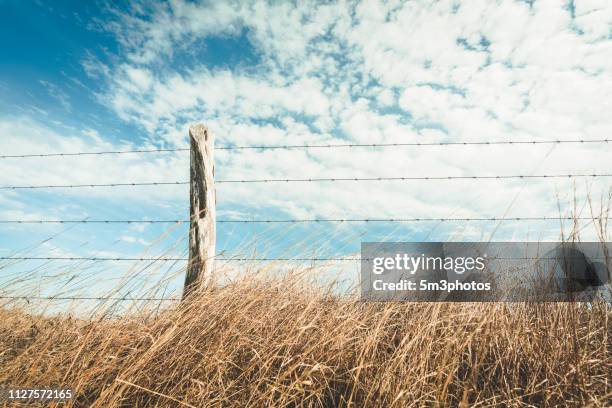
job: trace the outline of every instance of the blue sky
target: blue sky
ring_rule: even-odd
[[[0,4],[0,151],[4,154],[89,151],[186,146],[189,123],[204,122],[214,132],[218,145],[329,143],[380,143],[425,141],[603,139],[611,135],[612,8],[607,1],[502,1],[288,3],[270,2],[53,2],[4,0]],[[571,214],[575,194],[580,215],[591,215],[587,195],[593,196],[596,212],[610,192],[609,179],[569,180],[352,183],[306,183],[298,185],[218,185],[218,219],[559,216]],[[429,175],[609,173],[609,146],[605,144],[524,146],[267,151],[217,151],[216,176],[223,179]],[[238,254],[343,256],[358,251],[361,240],[402,240],[557,239],[560,229],[559,222],[447,223],[265,226],[257,225],[218,225],[218,249]],[[188,216],[188,190],[185,186],[173,187],[0,192],[0,219],[184,219]],[[108,225],[52,226],[1,225],[0,254],[9,255],[60,232],[59,236],[32,251],[31,255],[136,256],[142,252],[184,254],[186,226],[179,226],[158,242],[168,226]],[[0,159],[0,186],[187,180],[189,155],[180,152],[120,156]]]

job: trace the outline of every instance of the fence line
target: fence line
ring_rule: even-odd
[[[0,159],[39,157],[56,157],[177,152],[191,151],[191,179],[187,181],[138,182],[126,183],[0,186],[0,190],[118,187],[183,185],[190,184],[191,206],[191,219],[179,220],[27,220],[0,220],[0,224],[163,224],[191,223],[189,251],[189,257],[109,257],[85,257],[69,256],[47,257],[4,256],[0,260],[19,261],[161,261],[166,262],[187,261],[189,265],[183,292],[183,299],[189,286],[191,269],[197,272],[193,280],[200,281],[210,268],[206,263],[213,260],[228,261],[276,262],[281,261],[339,261],[344,262],[367,261],[371,259],[350,256],[312,257],[229,257],[224,250],[215,254],[215,223],[259,223],[263,224],[314,223],[353,223],[358,222],[371,223],[485,221],[501,222],[514,221],[587,220],[594,222],[601,217],[544,216],[524,217],[476,217],[408,218],[402,217],[380,218],[236,219],[215,220],[215,208],[214,185],[228,183],[300,183],[323,182],[357,182],[457,180],[555,179],[587,177],[594,178],[612,177],[612,173],[574,174],[537,174],[430,176],[384,177],[330,177],[239,179],[213,180],[214,157],[214,138],[202,124],[189,129],[191,147],[101,151],[93,152],[53,153],[0,155]],[[513,140],[438,142],[301,144],[267,145],[228,145],[216,147],[216,150],[259,150],[322,149],[446,146],[540,145],[609,143],[612,139],[574,139],[570,140]],[[0,299],[96,300],[150,300],[169,301],[182,299],[149,297],[135,298],[122,297],[32,296],[0,296]],[[501,258],[489,257],[489,259],[547,259],[543,258]],[[202,256],[208,252],[207,248],[211,250],[211,256]],[[197,250],[193,251],[192,242]]]
[[[283,145],[221,146],[214,148],[218,150],[245,150],[249,149],[264,150],[273,150],[280,149],[287,150],[291,149],[332,148],[361,148],[394,147],[411,146],[415,147],[424,146],[465,146],[476,145],[480,146],[489,145],[527,145],[550,144],[570,144],[593,143],[607,143],[612,141],[612,139],[573,139],[569,140],[521,140],[499,141],[474,141],[452,142],[421,142],[399,143],[356,143],[334,144],[307,144]],[[190,151],[190,148],[162,148],[158,149],[144,149],[89,152],[51,153],[31,154],[0,155],[0,159],[41,157],[59,157],[93,155],[112,155],[125,154],[148,153],[179,152]]]
[[[360,222],[373,223],[398,222],[443,222],[466,221],[538,221],[561,220],[589,220],[600,219],[603,217],[554,217],[542,216],[540,217],[471,217],[459,218],[455,217],[451,218],[370,218],[358,219],[354,218],[320,219],[252,219],[246,220],[242,219],[238,220],[216,220],[217,223],[356,223]],[[138,223],[147,224],[159,224],[187,223],[191,220],[0,220],[0,224],[134,224]]]
[[[525,179],[548,178],[568,178],[589,177],[593,178],[602,177],[612,177],[612,174],[605,173],[601,174],[555,174],[533,175],[504,175],[488,176],[484,175],[462,176],[421,176],[399,177],[360,177],[346,178],[342,177],[328,178],[274,179],[245,179],[223,180],[214,181],[216,184],[229,183],[262,183],[285,182],[358,182],[364,181],[368,182],[387,181],[411,181],[450,180],[464,180],[487,179],[501,180],[502,179]],[[185,185],[191,183],[188,181],[176,181],[172,182],[145,182],[123,183],[95,184],[57,185],[1,186],[0,190],[35,189],[78,188],[114,187],[129,186],[151,186],[174,185]]]

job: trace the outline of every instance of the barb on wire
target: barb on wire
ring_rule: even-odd
[[[455,180],[495,179],[497,180],[508,179],[525,179],[548,178],[567,178],[590,177],[594,178],[601,177],[612,177],[612,174],[605,173],[601,174],[594,173],[592,174],[556,174],[534,175],[499,175],[447,176],[420,176],[398,177],[346,177],[324,178],[267,179],[245,179],[223,180],[214,181],[216,184],[231,183],[262,183],[285,182],[349,182],[353,181],[357,182],[364,181],[368,182],[389,181],[406,181]],[[189,181],[176,181],[174,182],[146,182],[124,183],[98,184],[59,185],[17,186],[1,186],[0,190],[32,189],[77,188],[113,187],[126,186],[150,186],[173,185],[184,185],[189,184]]]
[[[561,144],[607,143],[612,141],[612,139],[572,139],[570,140],[509,140],[475,141],[437,142],[413,142],[381,143],[343,143],[276,145],[228,145],[215,147],[219,150],[244,150],[248,149],[263,150],[315,149],[330,148],[374,148],[378,147],[427,146],[464,146],[517,145]],[[0,159],[16,158],[81,156],[90,155],[112,155],[125,154],[148,153],[180,152],[189,151],[189,148],[161,148],[159,149],[144,149],[86,152],[49,153],[29,154],[20,154],[0,155]]]

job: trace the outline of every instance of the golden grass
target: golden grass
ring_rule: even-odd
[[[77,395],[67,406],[120,407],[143,406],[310,406],[314,407],[355,406],[396,407],[421,406],[612,406],[612,372],[610,320],[612,309],[609,304],[486,304],[366,303],[310,286],[291,274],[282,278],[245,277],[216,290],[202,290],[181,306],[154,314],[133,314],[120,319],[81,320],[67,317],[36,317],[14,309],[0,309],[0,385],[5,386],[52,386],[73,388]]]

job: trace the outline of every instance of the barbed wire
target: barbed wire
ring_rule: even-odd
[[[572,139],[570,140],[521,140],[499,141],[469,141],[447,142],[407,142],[385,143],[361,143],[327,144],[305,144],[283,145],[266,145],[244,146],[231,146],[215,147],[215,149],[226,150],[260,149],[264,150],[269,149],[299,149],[303,148],[307,149],[314,148],[365,148],[388,147],[396,147],[411,146],[415,147],[424,146],[458,146],[481,145],[518,145],[557,144],[572,143],[570,144],[583,143],[609,143],[612,139]]]
[[[328,223],[342,223],[371,222],[375,223],[394,222],[442,222],[465,221],[527,221],[550,220],[591,220],[594,218],[588,217],[504,217],[471,217],[459,218],[454,217],[450,218],[368,218],[358,219],[354,218],[340,219],[293,219],[271,220],[218,220],[217,223]]]
[[[0,299],[9,300],[101,300],[124,301],[180,301],[180,298],[170,298],[148,297],[131,298],[127,297],[99,297],[77,296],[0,296]]]
[[[148,153],[177,152],[185,151],[189,151],[191,148],[168,148],[166,149],[149,149],[127,150],[108,151],[88,152],[80,152],[58,153],[25,154],[7,155],[0,155],[0,159],[19,158],[42,157],[56,157],[75,156],[98,155],[110,155],[125,154]]]
[[[363,181],[406,181],[417,180],[421,181],[436,180],[449,180],[472,179],[518,179],[551,178],[564,178],[587,177],[611,177],[612,174],[553,174],[549,175],[511,175],[481,176],[477,175],[471,176],[420,176],[398,177],[346,177],[324,178],[266,179],[234,180],[222,180],[214,182],[216,183],[257,183],[280,182],[346,182],[354,181],[358,182]]]
[[[54,260],[77,261],[188,261],[190,258],[143,258],[135,257],[131,258],[113,257],[0,257],[0,260],[18,260],[22,261],[35,260]],[[348,260],[360,260],[358,259],[351,259],[343,257],[331,258],[253,258],[225,257],[213,256],[209,258],[225,261],[325,261]]]
[[[572,140],[526,140],[492,141],[436,142],[379,143],[311,144],[242,146],[225,146],[215,147],[219,150],[333,149],[338,148],[373,148],[415,146],[460,146],[517,145],[609,143],[612,139],[576,139]],[[525,179],[548,178],[611,177],[612,174],[544,174],[546,175],[450,176],[373,177],[296,178],[276,179],[239,179],[217,180],[218,184],[229,183],[324,182],[362,182],[427,180]],[[459,217],[445,218],[361,218],[296,219],[236,220],[217,220],[218,223],[305,223],[402,222],[508,221],[587,220],[598,219],[589,217],[544,217]],[[1,260],[26,261],[154,261],[173,262],[190,260],[184,257],[15,257],[5,256]],[[181,152],[190,151],[189,147],[188,148],[144,149],[89,152],[54,153],[12,155],[0,155],[0,159],[39,157],[56,157],[150,153]],[[188,223],[190,220],[0,220],[1,224],[119,224],[146,223],[150,224],[173,223]],[[103,187],[185,185],[190,181],[168,181],[166,182],[144,182],[95,184],[0,186],[0,190],[74,188],[92,188]],[[272,262],[286,261],[301,262],[323,262],[335,261],[346,262],[369,261],[373,259],[354,257],[236,257],[214,256],[216,260],[225,261]],[[145,297],[132,298],[126,297],[59,296],[0,296],[2,300],[81,300],[144,301],[179,301],[179,298]],[[524,260],[549,259],[540,257],[504,258],[491,257],[490,259]]]
[[[156,224],[187,223],[191,221],[187,220],[0,220],[0,224],[134,224],[132,223]],[[220,220],[219,222],[226,222]]]
[[[570,216],[562,217],[556,216],[554,217],[544,216],[538,217],[462,217],[440,218],[350,218],[322,219],[266,219],[260,220],[256,219],[242,220],[216,220],[217,223],[351,223],[364,222],[368,223],[401,222],[442,222],[465,221],[533,221],[566,220],[588,220],[599,219],[602,217],[574,217]],[[0,220],[0,224],[135,224],[139,223],[146,224],[170,224],[189,223],[190,220],[185,219],[183,220]]]
[[[4,186],[0,187],[0,190],[13,189],[11,190],[22,189],[43,189],[66,188],[86,188],[109,187],[134,186],[150,186],[173,185],[184,185],[190,183],[187,181],[177,181],[173,182],[146,182],[124,183],[93,184],[86,184],[64,185],[49,185],[27,186]]]
[[[317,261],[321,262],[332,261],[344,261],[348,262],[355,261],[371,261],[375,258],[336,257],[224,257],[213,256],[209,257],[222,261],[248,261],[259,262],[282,261]],[[190,258],[117,258],[109,257],[105,258],[95,257],[0,257],[0,260],[56,260],[79,261],[188,261]],[[558,258],[532,257],[487,257],[488,260],[558,260]],[[606,259],[604,258],[590,258],[593,259]]]
[[[548,178],[568,178],[589,177],[593,178],[602,177],[612,177],[612,174],[605,173],[601,174],[593,173],[595,174],[555,174],[533,175],[504,175],[488,176],[484,175],[462,176],[420,176],[398,177],[345,177],[323,178],[267,179],[247,179],[221,180],[215,181],[216,184],[231,183],[262,183],[285,182],[349,182],[353,181],[357,182],[366,181],[370,182],[385,181],[408,181],[451,180],[502,179],[525,179]],[[172,182],[145,182],[123,183],[95,184],[55,185],[37,185],[15,186],[1,186],[0,190],[35,189],[74,188],[118,187],[123,186],[150,186],[173,185],[185,185],[191,183],[188,181],[176,181]]]
[[[469,141],[447,142],[421,142],[389,143],[359,143],[313,144],[275,145],[268,145],[234,146],[230,145],[214,147],[218,150],[241,150],[254,149],[258,150],[291,149],[352,148],[400,147],[405,146],[462,146],[477,145],[481,146],[486,145],[527,145],[550,144],[571,144],[594,143],[607,143],[612,141],[612,139],[571,139],[569,140],[520,140],[498,141]],[[115,150],[111,151],[54,153],[24,154],[0,155],[0,159],[41,157],[59,157],[74,156],[97,155],[108,155],[150,153],[179,152],[190,151],[190,148],[162,148],[156,149]]]
[[[165,258],[143,257],[131,257],[127,258],[117,257],[0,257],[0,260],[57,260],[80,261],[187,261],[189,258]]]

